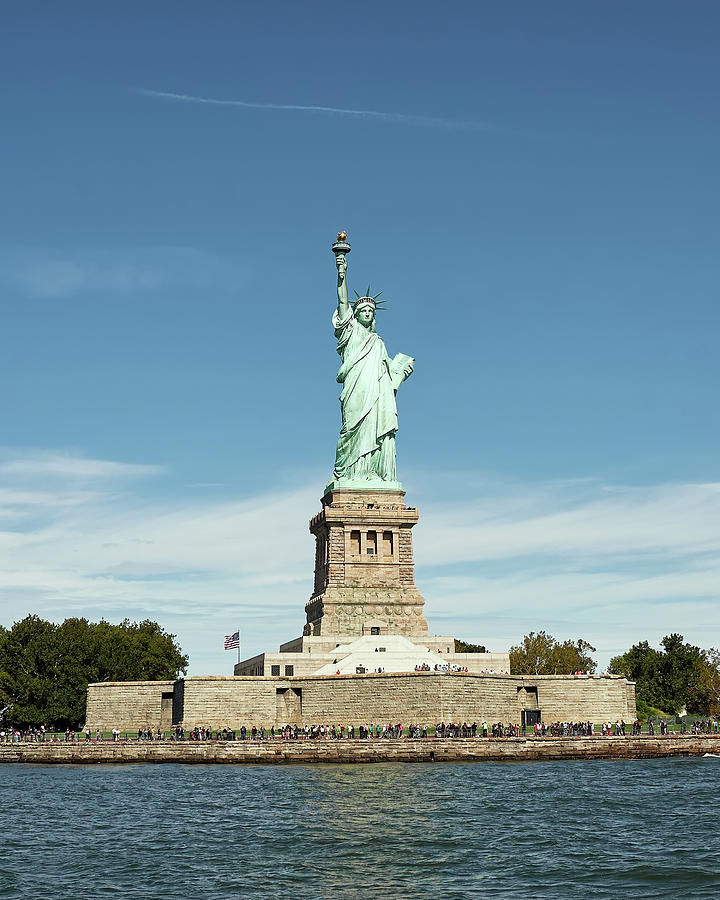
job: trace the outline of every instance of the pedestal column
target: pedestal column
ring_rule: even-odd
[[[322,511],[310,521],[310,530],[316,539],[314,591],[306,607],[307,623],[304,630],[305,635],[329,635],[400,634],[410,636],[428,635],[428,626],[423,614],[424,599],[415,585],[411,530],[418,520],[418,510],[405,506],[403,490],[332,489],[322,498]]]

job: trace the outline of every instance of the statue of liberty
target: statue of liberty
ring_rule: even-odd
[[[341,394],[342,426],[337,446],[333,480],[328,487],[378,487],[397,488],[395,439],[398,423],[395,395],[399,386],[413,371],[414,360],[402,353],[390,360],[383,341],[376,331],[376,312],[382,305],[378,294],[370,296],[370,287],[364,297],[356,293],[357,299],[351,307],[348,299],[346,254],[351,251],[345,232],[341,232],[332,249],[336,256],[338,306],[332,317],[338,352],[343,360],[336,379],[343,385]]]

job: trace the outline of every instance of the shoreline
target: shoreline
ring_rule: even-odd
[[[131,764],[135,763],[230,764],[279,764],[417,762],[511,762],[574,759],[641,759],[675,757],[700,757],[707,753],[720,755],[720,735],[687,735],[678,737],[669,736],[575,737],[374,739],[306,740],[143,742],[24,743],[0,745],[0,763],[69,764]]]

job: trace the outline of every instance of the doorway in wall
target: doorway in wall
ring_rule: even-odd
[[[276,688],[276,721],[278,725],[295,724],[300,724],[302,719],[302,688],[287,687],[287,688]]]

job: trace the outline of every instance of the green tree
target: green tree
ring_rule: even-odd
[[[2,673],[0,670],[0,710],[4,709],[11,703],[9,695],[6,692],[3,685]],[[3,649],[7,640],[8,633],[7,629],[0,625],[0,660],[2,657]]]
[[[454,647],[454,651],[457,653],[484,653],[488,652],[485,646],[467,642],[455,638]]]
[[[512,674],[571,674],[577,671],[595,673],[596,664],[590,654],[596,651],[591,644],[581,638],[576,641],[567,640],[561,643],[543,630],[537,633],[531,632],[523,638],[523,642],[510,648],[510,666]]]
[[[632,646],[626,653],[612,659],[608,671],[612,673],[623,675],[636,683],[636,695],[638,699],[653,707],[665,710],[672,714],[677,714],[684,708],[702,714],[711,714],[720,710],[720,655],[717,650],[705,651],[698,647],[685,642],[682,635],[674,633],[663,638],[661,651],[654,649],[645,641]]]
[[[12,706],[7,718],[15,724],[41,724],[46,718],[45,714],[53,705],[53,694],[57,690],[52,637],[57,626],[33,616],[27,616],[7,631],[0,656],[0,689]]]
[[[705,654],[707,664],[703,671],[698,687],[698,710],[706,714],[717,716],[720,712],[720,650],[711,647]]]
[[[633,646],[623,655],[611,659],[608,669],[609,673],[622,675],[636,683],[636,698],[655,708],[666,709],[664,704],[666,700],[662,679],[663,654],[651,647],[646,640]]]
[[[166,633],[158,623],[148,620],[138,623],[127,620],[116,626],[107,622],[91,623],[83,618],[66,619],[60,626],[43,620],[36,616],[28,616],[0,634],[0,704],[12,706],[5,718],[21,727],[47,725],[59,728],[76,727],[84,721],[87,684],[93,682],[106,681],[174,679],[187,671],[188,659],[177,644],[174,636]]]

